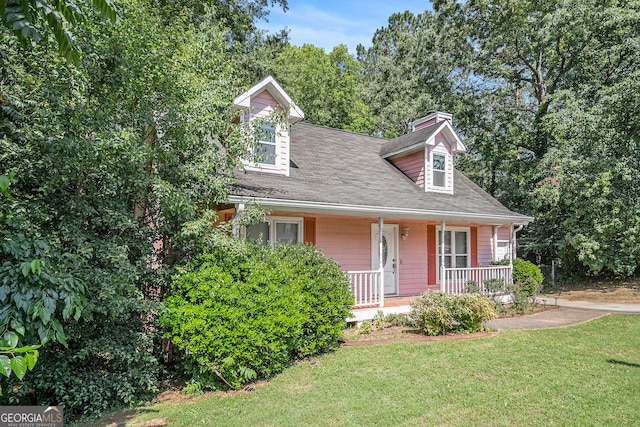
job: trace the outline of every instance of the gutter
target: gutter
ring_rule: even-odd
[[[341,204],[318,202],[309,202],[293,200],[236,196],[231,195],[226,199],[230,203],[248,203],[255,199],[262,205],[293,212],[308,212],[332,214],[340,213],[346,215],[394,218],[426,220],[439,220],[467,222],[474,222],[507,225],[519,225],[519,230],[534,219],[531,217],[520,215],[516,216],[460,212],[423,210],[418,209]]]

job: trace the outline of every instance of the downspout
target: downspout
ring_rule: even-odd
[[[378,220],[379,236],[378,242],[379,246],[379,255],[378,253],[379,260],[379,264],[378,269],[379,267],[380,281],[380,307],[384,307],[384,275],[383,252],[383,218],[379,216]]]
[[[523,229],[524,225],[519,225],[518,227],[513,230],[513,238],[512,253],[512,257],[515,258],[517,257],[516,248],[516,234]]]
[[[441,221],[441,234],[440,251],[441,259],[440,272],[441,270],[440,279],[440,285],[441,291],[446,292],[445,275],[445,243],[444,245],[445,239],[445,221]]]
[[[232,226],[232,234],[234,237],[239,238],[240,236],[240,229],[238,225],[234,222]],[[244,203],[238,203],[236,207],[236,212],[234,213],[233,218],[240,214],[244,211],[245,205]]]
[[[493,262],[494,262],[498,261],[497,257],[498,245],[498,230],[501,226],[495,225],[493,227]]]

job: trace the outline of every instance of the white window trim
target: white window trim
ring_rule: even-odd
[[[243,157],[241,161],[248,170],[259,171],[289,175],[289,167],[287,161],[287,165],[283,170],[282,154],[283,146],[287,151],[286,158],[289,157],[287,137],[289,134],[285,125],[277,122],[271,122],[268,120],[270,116],[254,115],[247,117],[243,114],[241,117],[241,123],[245,126],[246,132],[248,132],[247,138],[255,137],[254,127],[257,123],[253,123],[254,119],[264,123],[269,123],[273,125],[275,133],[275,151],[274,164],[262,163],[255,159],[249,160]],[[247,147],[248,155],[254,158],[255,146],[251,145]]]
[[[268,240],[269,244],[274,245],[276,241],[276,224],[281,223],[298,224],[298,243],[303,242],[304,234],[304,218],[299,217],[272,216],[268,217],[266,222],[269,224],[269,233]],[[243,237],[246,241],[246,228],[243,228]]]
[[[444,146],[436,145],[425,150],[425,190],[429,192],[435,192],[447,194],[453,194],[453,161],[452,154]],[[440,155],[445,157],[445,187],[435,186],[433,177],[434,176],[433,161],[434,155]]]
[[[256,160],[256,164],[262,167],[269,168],[276,168],[278,164],[278,148],[279,150],[278,137],[279,131],[277,123],[265,122],[260,125],[261,130],[264,126],[269,125],[273,128],[273,142],[260,139],[261,138],[256,138],[257,148],[258,148],[262,145],[274,146],[273,164],[263,162],[259,160]],[[255,156],[255,150],[254,153]]]
[[[449,231],[450,232],[463,231],[467,233],[467,264],[466,268],[471,268],[471,227],[465,227],[453,226],[451,227],[445,226],[445,233]],[[436,273],[436,279],[438,283],[440,282],[441,266],[440,255],[441,257],[441,240],[439,237],[439,233],[441,230],[441,226],[436,226],[436,260],[437,264]],[[451,252],[450,256],[455,257],[455,238],[452,234],[451,243]],[[455,263],[452,259],[452,268],[456,268]],[[458,254],[456,255],[462,256],[462,254]]]

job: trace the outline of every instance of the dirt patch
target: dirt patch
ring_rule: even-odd
[[[573,301],[607,302],[608,303],[640,303],[640,282],[636,282],[623,283],[622,285],[614,286],[605,282],[598,282],[594,283],[589,287],[585,284],[579,284],[574,288],[567,287],[553,294],[542,295],[541,298],[545,298],[549,299],[557,296],[557,297]]]
[[[214,391],[197,394],[191,394],[183,393],[176,389],[168,390],[161,393],[154,399],[153,404],[181,405],[187,402],[194,402],[206,396],[212,396],[231,397],[240,394],[247,394],[265,386],[269,381],[258,381],[247,385],[241,389],[228,391]],[[169,425],[168,421],[165,417],[160,418],[156,418],[139,423],[132,423],[140,412],[144,412],[145,408],[138,408],[124,411],[88,424],[87,427],[123,427],[127,425],[131,425],[137,427],[160,427]]]
[[[121,427],[125,426],[127,422],[133,420],[137,416],[138,412],[135,410],[127,410],[102,419],[91,423],[86,426],[89,427]]]

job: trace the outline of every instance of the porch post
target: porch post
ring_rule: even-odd
[[[380,292],[379,296],[380,300],[380,307],[384,307],[384,275],[383,252],[383,218],[379,216],[378,220],[379,236],[378,242],[379,248],[378,258],[379,256],[379,266],[378,266],[380,277]]]
[[[509,264],[512,268],[513,265],[514,249],[514,228],[513,224],[510,225],[509,234]]]
[[[236,210],[233,216],[235,217],[236,216],[244,211],[245,205],[244,203],[240,203],[236,205]],[[240,236],[240,230],[238,226],[234,223],[232,227],[232,235],[237,238],[241,237]]]
[[[497,256],[498,244],[497,239],[498,241],[498,230],[499,226],[495,225],[493,227],[493,260],[494,262],[498,261]]]
[[[441,291],[446,291],[445,276],[445,243],[444,245],[445,239],[445,221],[441,221],[441,230],[440,253],[441,257],[440,270],[440,285]]]

